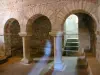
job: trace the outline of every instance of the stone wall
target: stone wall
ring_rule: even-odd
[[[5,29],[5,37],[4,35],[5,39],[4,42],[5,40],[5,49],[7,57],[8,56],[12,56],[10,55],[14,56],[20,54],[18,55],[22,55],[22,49],[23,51],[22,46],[22,39],[18,34],[20,31],[20,27],[18,21],[14,20],[15,21],[10,22],[12,21],[8,21],[5,26],[6,26]]]
[[[27,26],[26,26],[29,19],[31,17],[37,14],[41,14],[48,17],[51,23],[51,30],[53,31],[57,31],[62,29],[60,28],[64,28],[63,27],[65,20],[69,15],[70,14],[74,12],[81,12],[88,13],[95,21],[97,26],[97,30],[96,31],[100,32],[99,20],[100,22],[99,10],[100,12],[100,5],[96,3],[99,3],[97,2],[93,2],[93,0],[0,0],[0,35],[4,36],[4,26],[7,20],[11,18],[13,18],[17,19],[20,25],[20,32],[22,33],[26,33]],[[97,43],[97,48],[96,46],[97,53],[99,50],[99,43]],[[98,42],[99,41],[98,39],[100,38],[97,38]],[[1,43],[4,44],[4,43],[5,42]],[[100,53],[97,54],[100,55]]]
[[[79,19],[79,36],[80,48],[84,48],[85,51],[90,51],[91,47],[90,49],[91,45],[90,39],[91,35],[90,37],[90,31],[88,27],[89,27],[92,22],[89,24],[90,21],[86,19],[88,18],[92,17],[88,15],[83,13],[77,13],[77,15]],[[91,19],[92,19],[93,18],[91,18]],[[90,29],[91,29],[91,28],[90,27]]]
[[[95,33],[96,29],[96,24],[92,17],[87,14],[82,13],[78,15],[79,17],[79,30],[80,34],[79,32],[80,42],[80,46],[86,50],[93,52],[94,56],[95,55],[96,47],[95,46],[96,42],[96,38],[95,40],[96,37]]]
[[[30,41],[31,39],[30,43],[31,53],[32,57],[35,56],[33,57],[38,56],[43,56],[44,54],[44,50],[47,40],[50,40],[50,36],[49,33],[51,30],[51,24],[48,18],[44,16],[42,16],[38,18],[33,22],[32,27],[32,33],[33,31]]]
[[[90,45],[91,47],[90,42],[90,34],[88,28],[85,26],[87,25],[81,24],[79,26],[79,37],[80,47],[83,48],[85,49],[83,50],[88,50],[89,52],[90,49]]]
[[[77,10],[83,10],[91,14],[96,20],[97,14],[96,15],[97,11],[97,4],[95,2],[91,2],[91,0],[87,1],[88,0],[76,0],[78,1],[74,0],[73,1],[71,0],[27,0],[29,1],[23,0],[11,0],[5,1],[7,0],[1,0],[0,3],[1,3],[0,6],[1,4],[0,10],[2,11],[0,15],[0,19],[2,19],[1,23],[0,23],[3,28],[5,22],[10,18],[14,18],[18,20],[21,26],[21,32],[25,32],[26,28],[26,25],[29,18],[37,14],[42,14],[48,17],[50,20],[52,26],[52,30],[59,30],[61,29],[61,25],[63,25],[63,23],[66,17],[74,10],[76,11]],[[2,32],[3,34],[3,31]]]

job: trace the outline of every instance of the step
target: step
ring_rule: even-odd
[[[65,53],[65,51],[68,52],[78,52],[78,50],[63,50]]]
[[[68,43],[80,43],[78,42],[65,42]]]
[[[67,42],[78,42],[78,39],[67,39],[66,43]]]
[[[80,44],[78,43],[66,43],[66,46],[78,46]]]
[[[64,46],[67,47],[80,47],[78,46]]]
[[[78,47],[65,47],[64,50],[78,50]]]
[[[77,38],[66,38],[69,39],[79,39]]]
[[[65,52],[64,50],[63,55],[66,56],[76,56],[78,52],[79,51],[67,51]]]

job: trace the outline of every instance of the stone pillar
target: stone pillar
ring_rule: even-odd
[[[62,61],[62,32],[50,32],[50,35],[54,37],[54,70],[63,71],[64,67],[64,63]]]
[[[30,38],[31,35],[27,35],[26,33],[22,34],[23,33],[19,33],[20,36],[22,36],[23,46],[23,57],[22,61],[21,59],[22,63],[27,64],[31,62],[32,60],[31,56],[30,55],[30,50],[29,46]]]
[[[9,57],[12,55],[11,52],[11,34],[9,33],[10,34],[5,33],[4,35],[5,39],[5,47],[4,45],[5,54],[8,58]]]

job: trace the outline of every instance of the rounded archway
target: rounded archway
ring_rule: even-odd
[[[78,16],[74,14],[73,14],[69,15],[69,16],[66,20],[64,24],[64,50],[67,51],[63,53],[66,53],[63,55],[67,54],[65,55],[72,55],[73,53],[73,51],[78,51],[79,45],[79,39],[78,32],[79,34],[78,29]]]
[[[18,33],[20,32],[20,26],[17,20],[13,18],[12,18],[8,20],[5,25],[4,30],[4,37],[5,47],[6,55],[9,56],[22,56],[23,54],[23,48],[22,43],[22,39],[19,35]]]
[[[95,35],[96,29],[96,23],[93,17],[91,17],[91,15],[87,13],[83,12],[75,12],[70,14],[69,13],[69,17],[71,14],[75,14],[78,18],[78,30],[79,44],[80,49],[84,48],[85,52],[91,52],[95,57],[96,53],[96,33]],[[73,31],[75,31],[74,29]]]
[[[50,40],[50,36],[49,33],[51,30],[51,24],[49,19],[47,19],[49,18],[43,15],[36,15],[34,16],[30,19],[29,20],[27,24],[28,24],[27,27],[27,32],[28,34],[32,34],[32,36],[30,36],[30,43],[31,57],[40,57],[44,55],[44,48],[47,40]]]
[[[96,55],[96,33],[95,35],[96,29],[96,23],[94,19],[88,14],[84,13],[76,13],[76,15],[77,15],[79,19],[79,24],[78,22],[79,26],[79,33],[80,47],[83,48],[84,48],[85,52],[91,52],[95,57]]]

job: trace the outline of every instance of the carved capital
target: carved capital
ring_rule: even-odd
[[[26,36],[32,36],[32,34],[31,33],[21,32],[18,34],[23,37]]]
[[[53,31],[48,33],[50,34],[50,35],[55,37],[58,36],[62,36],[63,34],[63,32],[61,31]]]

